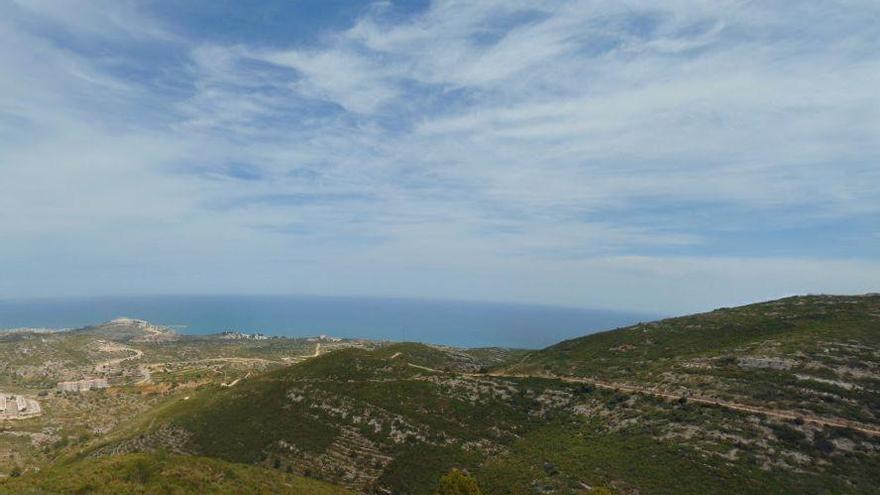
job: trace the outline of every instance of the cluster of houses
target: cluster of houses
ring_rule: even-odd
[[[22,412],[26,411],[28,405],[26,399],[22,396],[8,396],[4,394],[0,394],[0,413],[11,412]]]
[[[219,338],[225,340],[267,340],[270,338],[265,335],[260,333],[256,333],[250,334],[237,331],[224,331],[219,334]]]
[[[73,381],[59,382],[58,387],[61,391],[72,392],[79,392],[91,390],[108,388],[109,384],[106,378],[96,378],[92,379],[88,379]]]
[[[39,415],[40,411],[39,404],[35,401],[26,399],[23,395],[10,395],[0,392],[0,418],[10,419]]]
[[[5,419],[18,419],[36,416],[40,415],[42,411],[39,403],[33,399],[29,399],[22,395],[16,395],[0,392],[0,420]],[[106,378],[94,378],[75,381],[59,382],[58,387],[61,391],[72,392],[81,392],[96,389],[102,389],[110,387]]]

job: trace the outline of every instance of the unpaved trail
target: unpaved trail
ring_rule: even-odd
[[[448,372],[423,366],[411,363],[407,363],[408,366],[415,368],[432,372],[443,373],[448,373]]]
[[[236,379],[229,383],[221,383],[221,387],[233,387],[237,384],[243,379],[249,378],[251,374],[249,371],[244,377],[240,377]]]
[[[595,379],[569,376],[492,373],[479,374],[469,373],[456,373],[462,375],[471,377],[526,378],[539,378],[562,381],[568,383],[588,384],[603,389],[651,396],[671,401],[677,401],[683,398],[689,403],[718,407],[751,414],[758,414],[784,420],[799,421],[823,427],[834,427],[850,429],[872,436],[880,436],[880,429],[869,425],[838,418],[826,418],[798,413],[791,411],[769,409],[751,405],[697,395],[688,392],[684,395],[667,393],[652,388],[625,383],[604,381]],[[411,367],[437,373],[450,373],[445,371],[410,363],[406,363]]]
[[[318,343],[313,354],[298,356],[295,358],[283,358],[280,360],[271,360],[263,358],[249,357],[218,357],[193,360],[165,362],[154,362],[141,367],[142,379],[135,383],[137,385],[143,385],[151,382],[151,376],[150,367],[156,368],[171,365],[181,366],[202,363],[231,363],[247,365],[261,365],[284,364],[291,362],[298,363],[319,356],[321,351],[320,343]],[[242,378],[246,378],[251,373],[228,384],[223,383],[222,386],[227,387],[231,387],[238,383]],[[171,372],[171,374],[175,374],[190,371],[195,368],[183,369]]]
[[[152,379],[152,371],[173,365],[178,366],[190,366],[185,368],[177,369],[173,371],[165,371],[171,375],[175,375],[201,369],[198,365],[200,363],[233,363],[253,366],[254,365],[276,364],[280,362],[259,358],[233,357],[217,357],[195,360],[160,362],[152,362],[140,367],[142,378],[134,385],[145,385],[151,383]]]
[[[666,400],[674,401],[684,399],[689,403],[713,406],[746,413],[765,415],[769,417],[786,420],[797,420],[823,427],[835,427],[851,429],[872,436],[880,436],[880,429],[852,421],[836,418],[834,419],[802,414],[790,411],[771,409],[714,398],[690,394],[673,394],[646,387],[626,383],[612,382],[580,377],[544,375],[530,375],[495,373],[491,373],[487,376],[515,378],[541,378],[557,380],[569,383],[578,383],[587,384],[600,388],[634,394],[648,395]]]
[[[143,357],[144,352],[138,349],[126,346],[118,343],[101,341],[100,343],[99,350],[105,352],[132,352],[132,355],[120,358],[113,359],[99,363],[94,367],[95,371],[101,373],[109,371],[113,367],[126,361],[139,359]]]
[[[208,358],[196,360],[190,360],[175,362],[172,364],[185,364],[207,362],[229,362],[243,364],[261,363],[264,364],[276,364],[280,362],[278,361],[261,358],[235,357],[216,357],[214,358]],[[162,364],[161,362],[156,364]]]
[[[152,384],[152,375],[148,367],[143,365],[139,367],[139,371],[143,377],[133,384],[137,386]]]
[[[161,366],[171,364],[194,364],[199,363],[222,362],[250,365],[268,365],[286,362],[289,358],[284,358],[280,361],[251,357],[216,357],[202,359],[167,363],[159,362],[149,363],[139,366],[141,377],[133,384],[140,386],[152,383],[151,367]],[[105,352],[132,352],[130,356],[113,359],[95,364],[95,371],[101,373],[109,372],[112,368],[124,362],[143,358],[144,352],[138,349],[115,342],[99,341],[99,350]],[[321,343],[317,342],[315,348],[314,353],[298,357],[298,363],[321,355]],[[241,378],[222,386],[232,387],[239,382]]]

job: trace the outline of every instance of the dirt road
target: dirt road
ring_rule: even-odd
[[[642,386],[625,383],[605,381],[581,377],[538,375],[527,375],[492,373],[487,376],[514,378],[541,378],[557,380],[569,383],[579,383],[591,385],[599,388],[633,394],[646,395],[672,401],[677,401],[683,398],[689,403],[720,407],[731,410],[753,414],[758,414],[784,420],[800,420],[806,423],[824,427],[832,427],[847,428],[873,436],[880,436],[880,429],[875,427],[847,420],[836,418],[826,418],[789,411],[769,409],[751,405],[696,395],[689,392],[685,394],[673,394]]]
[[[673,394],[642,386],[627,383],[613,382],[581,377],[546,375],[535,375],[496,373],[463,375],[477,378],[483,377],[514,378],[540,378],[572,383],[587,384],[599,388],[633,394],[647,395],[671,401],[678,401],[684,399],[689,403],[718,407],[751,414],[758,414],[784,420],[801,421],[823,427],[834,427],[851,429],[872,436],[880,436],[880,429],[872,426],[838,418],[826,418],[789,411],[777,410],[697,395],[688,392],[684,394]],[[406,363],[411,367],[427,371],[439,373],[450,373],[445,371],[410,363]]]
[[[120,358],[113,359],[99,363],[95,367],[95,371],[101,373],[110,371],[114,367],[126,361],[139,359],[143,357],[144,352],[140,350],[120,344],[112,342],[101,342],[99,349],[104,352],[129,352],[133,353],[132,355]]]

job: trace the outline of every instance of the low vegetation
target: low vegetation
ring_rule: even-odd
[[[58,465],[42,472],[0,481],[0,493],[20,495],[82,494],[89,493],[114,494],[181,494],[204,493],[235,495],[245,493],[293,493],[305,495],[344,495],[348,493],[345,489],[309,479],[261,468],[194,456],[170,456],[161,454],[152,455],[138,454],[84,460],[75,463]]]
[[[28,464],[26,455],[7,462],[22,474],[6,484],[34,483],[33,470],[42,467],[46,482],[79,465],[95,470],[112,469],[108,459],[145,459],[158,480],[170,473],[167,458],[220,463],[267,473],[266,481],[314,479],[361,493],[434,494],[604,494],[879,493],[880,482],[880,338],[880,295],[843,297],[800,297],[648,323],[577,339],[531,353],[501,349],[464,350],[419,344],[341,343],[315,357],[305,358],[316,342],[247,343],[241,347],[212,341],[135,342],[137,335],[124,342],[166,362],[153,370],[150,387],[127,383],[89,394],[87,402],[118,410],[121,396],[134,403],[130,420],[111,424],[108,431],[62,430],[84,434],[61,436],[38,421],[65,421],[55,408],[66,395],[49,394],[46,416],[18,423],[9,438],[28,446],[37,437],[49,444],[30,448],[42,455],[42,464]],[[211,357],[234,348],[237,361],[200,357],[201,345]]]

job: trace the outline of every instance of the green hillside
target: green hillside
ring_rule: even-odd
[[[529,417],[534,400],[492,380],[463,380],[432,369],[476,371],[483,366],[467,353],[417,344],[396,344],[372,351],[353,349],[340,350],[303,363],[242,381],[232,389],[208,388],[162,412],[151,434],[129,440],[125,445],[134,450],[159,444],[187,452],[292,471],[361,489],[385,485],[419,493],[429,493],[439,478],[454,466],[475,466],[501,441],[510,441],[517,431],[540,424],[540,417]]]
[[[880,342],[880,294],[861,296],[799,296],[733,308],[722,308],[711,312],[667,319],[594,334],[562,342],[546,349],[528,354],[518,368],[610,377],[647,376],[669,368],[672,364],[700,358],[752,351],[778,355],[810,353],[816,350],[824,351],[826,344],[858,342],[867,347]],[[855,357],[870,357],[871,353],[866,353]],[[768,343],[772,348],[759,347]]]
[[[578,339],[524,356],[511,354],[516,363],[488,370],[483,354],[416,344],[396,344],[374,349],[342,349],[296,365],[247,378],[231,388],[206,386],[141,420],[151,426],[126,437],[92,444],[92,455],[162,449],[256,465],[271,470],[296,473],[339,484],[364,493],[432,494],[440,477],[454,467],[468,470],[487,494],[588,493],[599,487],[617,493],[701,494],[780,493],[878,493],[880,484],[880,435],[821,421],[846,421],[869,426],[876,424],[879,297],[796,298],[647,324]],[[799,413],[781,416],[698,402],[703,395]],[[579,377],[600,377],[602,384],[574,381]],[[626,388],[626,384],[642,384],[648,391]]]
[[[515,365],[505,367],[505,373],[589,377],[658,388],[672,393],[697,394],[813,415],[841,418],[880,426],[880,294],[861,296],[802,296],[642,324],[567,341],[528,355]]]
[[[127,494],[181,494],[204,493],[236,495],[246,493],[284,493],[308,495],[344,495],[350,491],[318,481],[270,470],[201,457],[135,454],[84,460],[70,464],[64,464],[36,473],[0,481],[0,493],[17,495],[88,494],[122,495]]]

